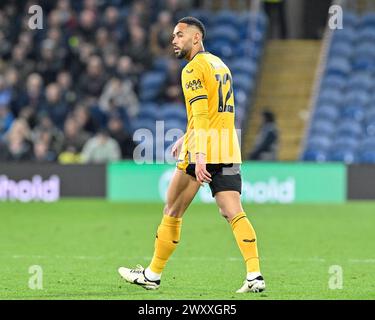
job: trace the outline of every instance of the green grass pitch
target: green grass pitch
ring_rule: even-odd
[[[98,200],[64,200],[54,204],[36,203],[29,204],[15,203],[0,203],[0,299],[216,299],[375,299],[375,203],[361,202],[338,205],[246,205],[245,209],[257,232],[262,271],[268,288],[264,293],[239,295],[234,293],[241,285],[245,275],[245,267],[230,228],[226,221],[220,217],[215,205],[192,205],[184,217],[181,241],[179,246],[165,269],[160,290],[151,292],[123,282],[117,274],[117,267],[122,266],[147,265],[152,254],[155,232],[161,217],[162,204],[134,204],[114,203]],[[33,290],[29,288],[29,268],[33,265],[40,265],[43,271],[43,290]],[[328,269],[333,265],[340,265],[343,271],[343,289],[329,289],[330,274]]]

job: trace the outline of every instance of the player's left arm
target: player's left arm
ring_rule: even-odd
[[[183,71],[182,78],[182,82],[184,94],[187,101],[191,107],[194,124],[194,134],[196,158],[196,166],[195,173],[198,181],[202,184],[205,182],[211,182],[211,176],[206,169],[207,139],[207,135],[209,128],[208,97],[207,90],[204,77],[204,73],[201,66],[197,64],[193,64],[191,70],[189,67]]]

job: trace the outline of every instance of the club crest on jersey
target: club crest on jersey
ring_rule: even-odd
[[[202,84],[200,79],[196,79],[198,80],[192,80],[186,83],[185,85],[186,89],[191,89],[192,91],[197,90],[203,88]]]

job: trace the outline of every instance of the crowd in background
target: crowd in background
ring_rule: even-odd
[[[131,158],[134,146],[129,125],[139,111],[138,90],[140,75],[152,66],[154,59],[162,56],[173,57],[170,44],[171,34],[176,20],[185,15],[187,9],[195,4],[189,0],[166,0],[162,1],[142,0],[133,1],[119,0],[91,0],[23,1],[15,0],[0,3],[0,161],[26,161],[72,163],[103,162]],[[182,101],[182,94],[179,82],[178,63],[171,58],[167,84],[162,99],[169,101]],[[43,29],[31,30],[28,24],[30,17],[28,8],[37,3],[43,8]]]

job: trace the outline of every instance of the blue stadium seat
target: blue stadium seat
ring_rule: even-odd
[[[375,150],[364,150],[359,152],[358,153],[359,162],[361,163],[365,163],[374,164],[375,162]]]
[[[220,41],[218,42],[225,41],[233,45],[236,45],[239,39],[239,34],[237,31],[237,29],[231,26],[220,26],[222,25],[214,27],[210,30],[210,34],[207,37],[209,40]]]
[[[239,25],[238,20],[239,22],[238,16],[234,11],[228,10],[222,10],[218,12],[212,18],[212,26],[224,26],[228,25],[237,29]]]
[[[354,42],[357,36],[356,32],[354,29],[354,28],[348,26],[344,28],[336,30],[334,32],[332,41],[335,42]]]
[[[233,84],[234,90],[238,90],[239,89],[248,92],[252,91],[254,86],[254,80],[251,76],[242,74],[237,74],[233,75]]]
[[[222,39],[214,42],[211,42],[209,47],[211,53],[220,57],[224,60],[227,59],[231,59],[235,54],[235,49],[230,41]]]
[[[156,71],[150,71],[152,72],[148,72],[143,75],[140,81],[140,97],[141,101],[147,102],[155,100],[159,96],[161,88],[162,88],[166,78],[165,73]]]
[[[156,127],[156,123],[154,120],[148,119],[138,118],[131,122],[133,131],[135,131],[139,129],[147,129],[151,131],[153,133],[155,133]]]
[[[248,58],[235,58],[234,61],[229,64],[229,67],[231,71],[232,75],[240,73],[246,73],[252,76],[254,76],[257,72],[258,65],[252,59]]]
[[[157,57],[154,59],[153,66],[153,67],[155,71],[159,71],[164,73],[167,71],[170,60],[170,58],[162,57]]]
[[[371,26],[373,27],[367,27],[362,29],[358,31],[357,40],[359,42],[369,43],[370,44],[374,42],[375,40],[375,26]]]
[[[356,160],[356,154],[354,151],[345,149],[336,149],[330,152],[329,153],[328,158],[330,161],[341,162],[348,164],[354,163]]]
[[[342,101],[343,97],[342,92],[341,90],[328,88],[324,88],[320,93],[318,101],[319,106],[320,105],[324,103],[325,104],[340,105]]]
[[[319,120],[317,119],[332,121],[332,122],[336,121],[339,116],[339,113],[338,108],[333,105],[329,104],[321,104],[315,111],[314,116],[314,120]]]
[[[357,25],[359,21],[359,19],[358,15],[353,12],[350,11],[346,9],[343,13],[343,25],[346,27],[355,28]]]
[[[375,150],[375,139],[372,137],[367,137],[362,140],[361,147],[362,150]]]
[[[328,150],[331,146],[331,140],[328,136],[320,134],[318,135],[316,135],[310,136],[307,142],[308,148],[311,150]]]
[[[355,139],[359,139],[361,137],[362,133],[363,132],[362,127],[358,122],[353,120],[345,119],[338,124],[336,134],[338,136],[346,137],[350,137]]]
[[[138,114],[138,117],[144,119],[150,119],[154,121],[158,119],[159,118],[160,110],[159,106],[156,104],[152,103],[149,103],[141,105],[140,110]]]
[[[206,28],[210,28],[211,24],[212,16],[212,11],[207,10],[203,9],[195,9],[190,11],[189,10],[189,15],[195,17],[203,22],[206,27]]]
[[[166,107],[162,107],[160,111],[160,119],[168,120],[169,119],[175,119],[183,121],[185,121],[186,117],[186,111],[184,106],[179,104],[177,104],[173,107],[168,106]]]
[[[341,112],[341,119],[349,119],[354,120],[358,122],[363,120],[365,115],[365,112],[363,107],[359,105],[350,105],[342,107]]]
[[[357,106],[366,107],[369,103],[371,98],[370,95],[366,90],[362,89],[354,89],[347,92],[344,97],[343,104],[343,105],[348,106]]]
[[[302,160],[305,161],[323,162],[327,160],[327,153],[324,151],[316,149],[308,149],[303,153]]]
[[[373,12],[369,12],[371,13],[367,13],[362,16],[359,22],[359,27],[362,28],[371,27],[375,27],[375,13]]]
[[[352,151],[357,149],[360,143],[358,139],[351,137],[345,137],[339,136],[334,139],[332,149],[337,150],[350,150]]]
[[[263,50],[261,46],[257,45],[259,46],[254,45],[254,43],[250,41],[242,41],[235,47],[235,51],[236,55],[240,58],[244,58],[244,57],[253,59],[256,61],[258,61],[260,57]]]
[[[321,135],[332,136],[335,131],[335,126],[334,122],[330,121],[326,119],[322,120],[313,121],[313,122],[310,129],[310,134],[312,135],[319,134],[317,135]]]
[[[351,43],[352,42],[342,41],[338,41],[334,43],[333,43],[330,49],[329,54],[330,57],[333,57],[338,58],[336,57],[345,58],[349,58],[352,56],[353,52],[353,47]]]
[[[346,58],[339,58],[333,57],[328,61],[326,71],[327,75],[339,75],[346,76],[350,73],[352,68],[351,67],[350,61]]]
[[[321,90],[325,89],[325,88],[342,90],[345,88],[346,84],[346,78],[342,76],[338,75],[328,75],[323,78],[323,79],[320,86]]]
[[[349,78],[347,83],[347,87],[351,90],[356,89],[360,89],[369,90],[373,87],[374,83],[374,81],[369,73],[363,72],[359,72],[357,73],[353,73]]]

